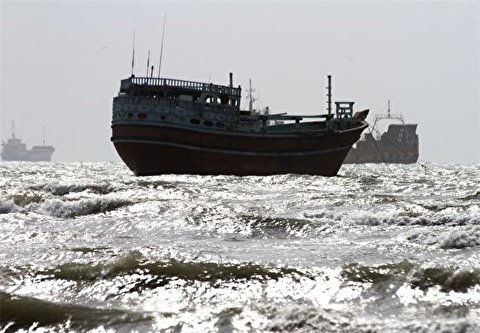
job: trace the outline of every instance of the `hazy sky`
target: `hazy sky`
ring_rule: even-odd
[[[145,75],[147,52],[150,48],[157,65],[164,12],[167,16],[162,76],[208,81],[227,84],[228,72],[234,72],[234,83],[246,88],[251,77],[259,99],[257,106],[270,106],[271,110],[299,114],[316,114],[325,112],[325,75],[333,74],[334,100],[354,100],[358,109],[370,108],[372,115],[385,112],[388,98],[392,103],[392,112],[403,113],[408,122],[419,123],[420,160],[457,163],[480,162],[479,19],[479,2],[141,2],[92,1],[88,2],[30,2],[2,1],[1,6],[1,53],[0,138],[5,139],[11,135],[11,121],[15,120],[17,134],[30,145],[42,143],[42,126],[46,127],[46,142],[55,146],[54,160],[110,161],[119,159],[110,141],[110,123],[112,99],[118,92],[120,80],[130,75],[132,32],[136,31],[137,59],[136,76]],[[245,97],[241,105],[247,106]]]

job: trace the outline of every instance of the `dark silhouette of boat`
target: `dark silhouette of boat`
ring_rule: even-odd
[[[43,139],[43,145],[33,146],[32,149],[27,149],[27,145],[20,140],[22,139],[15,137],[13,122],[12,125],[12,136],[6,142],[2,142],[2,150],[0,154],[2,160],[7,161],[50,161],[52,155],[55,150],[53,146],[49,146],[45,145],[45,139]]]
[[[416,132],[417,124],[406,124],[402,115],[398,114],[391,114],[390,105],[390,100],[388,103],[388,110],[386,115],[376,115],[374,124],[370,133],[366,133],[363,139],[357,142],[355,146],[350,151],[345,160],[345,163],[402,163],[406,164],[411,163],[416,163],[419,156],[419,138]],[[390,124],[386,132],[376,139],[373,134],[377,132],[376,127],[378,121],[385,119],[390,120],[398,120],[401,124]]]
[[[266,175],[290,173],[332,176],[336,175],[346,155],[368,124],[364,121],[369,110],[353,113],[353,102],[335,102],[336,109],[333,115],[331,105],[331,78],[328,76],[327,113],[313,116],[278,114],[269,114],[268,108],[263,112],[255,110],[249,102],[249,110],[240,110],[241,86],[234,87],[231,72],[229,85],[223,85],[156,77],[130,77],[121,81],[119,94],[113,100],[112,133],[111,140],[121,158],[136,175],[181,174],[199,174]]]

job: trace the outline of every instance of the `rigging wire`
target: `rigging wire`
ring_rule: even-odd
[[[158,78],[160,78],[161,72],[162,63],[163,51],[164,42],[165,32],[166,14],[165,12],[164,14],[163,26],[162,33],[161,46],[160,50],[160,54],[158,70]]]
[[[386,141],[399,151],[406,155],[409,153],[400,147],[394,142],[390,140],[385,137],[384,137],[381,139]],[[373,135],[370,129],[371,127],[377,134],[382,135],[382,133],[378,130],[369,124],[369,130],[373,137]],[[374,141],[376,141],[375,139]]]
[[[396,176],[395,174],[388,165],[385,160],[383,156],[383,153],[382,155],[379,148],[378,148],[376,140],[373,140],[374,142],[375,147],[378,153],[381,158],[383,163],[392,174],[392,175]],[[369,131],[373,138],[373,134],[371,130],[372,129],[376,130],[371,126],[371,124],[367,122]]]
[[[390,140],[385,137],[381,138],[386,141],[390,144],[392,145],[392,147],[396,149],[402,153],[406,155],[409,153],[400,147],[394,142]],[[416,164],[418,164],[423,168],[425,172],[428,171],[434,172],[433,171],[432,169],[427,167],[424,163],[422,163],[417,160]],[[371,127],[377,134],[381,135],[382,133],[378,130],[375,128],[374,128],[369,124],[369,130],[373,137],[372,131],[370,129]],[[383,156],[380,152],[377,146],[376,141],[374,138],[374,142],[376,147],[379,154],[382,159],[383,163],[386,163],[383,158]]]

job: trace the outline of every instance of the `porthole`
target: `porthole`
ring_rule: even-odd
[[[197,119],[191,119],[190,121],[191,123],[196,125],[200,124],[200,121]]]

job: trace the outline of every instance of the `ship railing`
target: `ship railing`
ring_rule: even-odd
[[[144,85],[158,87],[166,86],[171,87],[177,87],[186,89],[206,91],[210,91],[218,93],[223,93],[236,96],[241,96],[241,88],[239,87],[237,88],[212,84],[213,83],[207,83],[175,79],[166,78],[144,77],[132,77],[123,81],[128,84],[130,80],[131,84],[140,85]]]
[[[331,119],[332,115],[325,114],[315,115],[296,115],[276,114],[271,114],[267,115],[245,115],[239,116],[243,119],[252,120],[284,120],[289,121],[287,120],[296,121],[300,121],[306,118],[307,119]]]
[[[156,105],[172,105],[172,101],[161,98],[153,98],[137,96],[122,96],[117,98],[119,102],[120,100],[122,104],[137,104]]]

